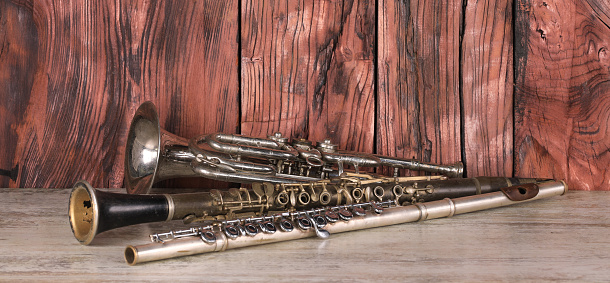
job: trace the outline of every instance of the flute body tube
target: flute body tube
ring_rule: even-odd
[[[446,199],[406,206],[394,206],[393,202],[377,203],[373,202],[353,205],[289,213],[255,219],[239,219],[220,223],[216,225],[166,233],[151,235],[152,243],[126,247],[125,258],[128,264],[132,265],[145,262],[225,250],[263,244],[297,239],[316,236],[326,237],[330,234],[433,219],[504,206],[561,195],[567,191],[567,186],[562,180],[535,184],[525,184],[506,188],[501,191],[451,199]],[[288,221],[293,229],[276,229],[271,232],[260,228],[263,223],[271,229],[270,223],[280,227]],[[247,225],[257,228],[256,233],[242,232]],[[337,219],[332,218],[337,215],[347,215]]]

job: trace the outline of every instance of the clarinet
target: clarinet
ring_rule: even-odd
[[[327,239],[331,233],[338,233],[452,216],[470,212],[516,204],[565,194],[568,188],[564,181],[549,181],[549,182],[525,184],[504,188],[500,191],[452,199],[448,198],[441,200],[405,206],[401,206],[394,200],[379,202],[373,201],[364,203],[281,213],[269,216],[246,218],[219,222],[200,227],[151,235],[152,243],[134,246],[127,246],[124,253],[126,262],[130,265],[146,262],[244,247],[316,236]]]
[[[343,177],[308,183],[277,184],[267,183],[253,183],[251,189],[244,188],[183,194],[139,195],[112,193],[94,189],[85,181],[80,181],[75,184],[69,200],[69,219],[74,236],[81,244],[88,245],[97,234],[116,228],[142,223],[175,220],[183,220],[185,224],[202,221],[231,219],[248,215],[264,215],[272,212],[304,210],[330,206],[364,203],[373,201],[382,202],[393,200],[398,204],[409,204],[497,191],[504,187],[524,183],[540,181],[539,179],[527,179],[495,177],[460,178],[448,179],[442,176],[390,177],[375,177],[364,174],[344,173]]]

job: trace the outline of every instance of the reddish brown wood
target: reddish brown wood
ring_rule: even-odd
[[[441,163],[451,163],[461,160],[459,85],[459,63],[460,25],[462,1],[457,0],[443,1],[392,1],[380,0],[378,4],[378,30],[379,34],[378,57],[378,96],[377,149],[380,153],[393,156],[415,157],[421,161]]]
[[[237,132],[238,111],[237,46],[238,7],[236,1],[124,1],[36,1],[32,7],[23,9],[25,21],[13,24],[26,26],[19,32],[30,31],[35,40],[27,41],[15,31],[7,38],[22,48],[21,58],[9,59],[2,58],[2,69],[13,69],[15,74],[27,72],[32,78],[25,77],[23,87],[17,92],[9,91],[8,95],[19,100],[11,108],[3,107],[16,115],[11,121],[10,129],[15,132],[16,138],[8,141],[16,144],[12,165],[19,164],[20,171],[17,182],[9,185],[19,187],[70,187],[77,179],[85,179],[100,187],[118,187],[122,185],[124,144],[129,122],[137,106],[145,100],[153,100],[159,108],[163,126],[170,131],[188,137],[207,132],[220,131]],[[13,60],[31,62],[35,68],[26,70]],[[15,20],[14,4],[3,4],[11,8],[6,13]],[[28,42],[38,42],[37,46],[25,46]],[[28,24],[28,17],[32,18],[34,25]]]
[[[517,5],[515,50],[516,55],[515,122],[515,173],[520,176],[541,176],[567,179],[569,186],[573,189],[596,190],[610,190],[610,133],[609,129],[610,113],[610,54],[607,50],[610,43],[609,15],[610,11],[607,2],[578,0],[560,1],[518,0]]]
[[[512,176],[513,172],[513,85],[512,0],[478,0],[468,2],[465,8],[461,63],[462,67],[462,86],[463,151],[464,160],[467,170],[468,176]]]
[[[94,16],[88,15],[87,11],[102,8],[75,4],[71,7],[68,2],[52,1],[35,1],[29,14],[34,23],[37,46],[27,46],[37,51],[36,55],[26,59],[37,66],[33,73],[33,83],[28,94],[20,97],[20,102],[24,107],[21,118],[12,125],[17,135],[17,143],[12,162],[20,168],[17,182],[10,185],[20,187],[69,187],[76,179],[85,178],[96,184],[101,184],[108,179],[114,163],[114,157],[120,144],[115,132],[120,118],[121,97],[114,96],[104,97],[104,94],[112,93],[116,85],[106,79],[109,73],[106,57],[108,52],[103,29],[97,30],[98,24],[111,15],[107,10],[102,9]]]
[[[469,175],[507,175],[566,178],[573,189],[610,190],[609,83],[610,3],[592,0],[517,0],[515,22],[511,25],[511,0],[378,1],[376,9],[371,1],[242,1],[147,1],[14,1],[0,1],[0,120],[0,170],[19,168],[16,183],[0,175],[0,186],[23,187],[70,187],[77,179],[86,179],[99,187],[122,187],[125,137],[132,114],[142,101],[151,100],[157,104],[164,129],[185,137],[218,131],[264,136],[279,130],[290,136],[320,140],[329,136],[343,148],[416,158],[426,162],[451,163],[464,158]],[[513,113],[510,34],[515,26],[515,84]]]
[[[172,133],[186,138],[190,138],[203,134],[218,132],[238,133],[239,109],[238,47],[238,0],[226,1],[204,1],[167,1],[151,2],[145,1],[134,3],[128,1],[123,4],[121,18],[125,20],[131,29],[128,39],[125,43],[127,56],[135,59],[130,66],[140,77],[130,80],[132,98],[128,115],[128,124],[138,105],[147,100],[153,101],[158,109],[162,127]],[[158,185],[164,187],[218,187],[220,183],[199,179],[168,181]],[[119,162],[115,172],[122,173],[122,163]],[[123,160],[122,149],[116,160]]]
[[[314,141],[330,138],[342,148],[369,152],[373,151],[375,106],[374,91],[374,75],[375,9],[373,2],[362,0],[358,1],[282,1],[271,2],[257,1],[244,1],[242,5],[242,110],[241,129],[243,134],[263,137],[278,131],[288,136],[308,138]]]
[[[14,186],[15,182],[11,180],[10,175],[15,179],[13,169],[18,169],[13,161],[18,141],[18,135],[16,129],[16,124],[23,119],[23,115],[27,106],[26,102],[30,95],[37,63],[36,58],[38,51],[38,43],[35,26],[32,16],[32,4],[27,2],[17,3],[1,0],[0,5],[0,134],[0,167],[8,176],[4,176],[0,176],[0,187]]]

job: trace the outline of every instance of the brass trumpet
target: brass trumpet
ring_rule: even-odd
[[[148,193],[153,183],[170,178],[191,177],[202,177],[217,180],[240,183],[266,182],[279,183],[308,183],[339,176],[344,172],[346,167],[352,167],[356,174],[361,167],[375,167],[386,166],[394,168],[394,176],[397,177],[399,169],[419,170],[434,173],[439,173],[449,177],[461,177],[463,173],[463,166],[461,162],[451,165],[439,165],[421,162],[411,159],[396,158],[373,154],[345,151],[340,150],[328,139],[313,146],[312,142],[302,139],[296,139],[290,142],[278,132],[265,139],[232,134],[219,133],[201,136],[188,140],[170,133],[161,128],[155,106],[150,102],[145,102],[138,108],[131,123],[127,139],[125,155],[125,182],[128,193],[135,194]]]
[[[496,177],[462,178],[448,179],[443,176],[392,177],[377,177],[361,174],[346,174],[342,177],[329,179],[311,183],[252,183],[252,189],[243,188],[184,194],[135,195],[106,192],[94,189],[85,181],[80,181],[75,184],[71,193],[69,203],[69,220],[75,238],[84,245],[89,244],[97,234],[116,228],[142,223],[175,220],[182,220],[186,223],[197,221],[231,219],[245,215],[258,216],[277,211],[291,211],[341,205],[359,204],[373,201],[380,202],[392,201],[403,205],[491,192],[513,185],[540,181],[535,179],[523,179]]]

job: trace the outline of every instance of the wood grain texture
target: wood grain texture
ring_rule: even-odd
[[[263,137],[278,131],[287,136],[318,141],[329,138],[341,148],[369,152],[373,152],[375,108],[374,89],[375,7],[373,2],[365,0],[349,1],[244,1],[242,7],[242,109],[241,130],[243,134]]]
[[[33,73],[33,81],[29,94],[19,97],[20,103],[25,106],[22,118],[12,124],[17,134],[17,142],[12,162],[20,168],[17,182],[10,185],[18,187],[63,187],[81,178],[85,178],[96,184],[107,183],[115,165],[114,158],[121,144],[120,140],[116,134],[124,117],[121,110],[125,100],[120,94],[115,93],[120,87],[118,81],[106,80],[113,74],[110,63],[116,54],[107,42],[108,30],[101,27],[111,16],[110,9],[98,3],[59,1],[36,1],[32,7],[31,14],[35,27],[38,45],[27,47],[36,49],[38,54],[29,58],[37,66]]]
[[[27,106],[26,102],[30,95],[33,84],[35,72],[37,68],[38,41],[37,32],[33,18],[32,9],[32,4],[27,2],[17,3],[6,1],[0,1],[0,126],[0,169],[6,170],[7,175],[13,175],[12,178],[0,176],[0,186],[8,187],[10,182],[14,186],[18,171],[10,172],[17,168],[13,161],[18,141],[18,134],[16,130],[16,124],[24,118],[23,116]]]
[[[378,87],[377,152],[390,156],[413,157],[424,162],[451,163],[461,160],[459,76],[460,72],[459,63],[460,31],[462,0],[438,1],[391,1],[380,0],[378,4]]]
[[[238,56],[239,12],[237,0],[227,1],[164,1],[150,2],[146,1],[122,3],[121,21],[126,22],[125,36],[119,36],[127,63],[124,69],[130,72],[127,77],[131,99],[127,116],[132,117],[140,103],[149,100],[156,105],[161,123],[161,127],[172,133],[187,138],[191,138],[202,134],[218,132],[235,133],[239,132],[239,101]],[[220,183],[196,178],[165,181],[157,185],[164,187],[217,187]],[[122,161],[124,156],[122,151],[116,157],[118,167],[114,169],[118,177],[123,175]],[[131,118],[124,122],[127,128]],[[110,187],[120,186],[119,182]],[[127,132],[122,132],[124,139]]]
[[[125,140],[129,122],[138,105],[145,100],[153,100],[159,108],[163,127],[180,135],[189,137],[204,132],[221,131],[236,132],[238,119],[237,40],[237,2],[197,1],[139,1],[112,2],[108,1],[36,1],[27,14],[25,23],[36,37],[33,41],[39,43],[24,48],[35,69],[29,86],[26,77],[22,91],[9,93],[18,101],[13,104],[24,109],[23,116],[12,118],[10,128],[17,135],[12,165],[18,164],[20,169],[18,181],[9,185],[17,187],[69,187],[78,179],[86,179],[97,187],[121,187],[123,182],[122,163]],[[21,72],[20,66],[12,67],[10,59],[3,59],[3,65]],[[23,37],[16,33],[8,38],[19,43]],[[27,16],[31,17],[34,25],[28,25]]]
[[[464,162],[467,169],[468,176],[513,176],[513,75],[512,12],[513,0],[479,0],[467,2],[465,9],[461,59],[462,73],[462,94],[463,150]]]
[[[520,24],[516,26],[515,48],[516,52],[515,123],[515,174],[521,176],[542,176],[567,179],[572,188],[590,190],[610,190],[610,91],[610,54],[607,50],[610,43],[609,3],[602,1],[534,1],[518,0],[516,20]]]
[[[405,157],[436,163],[466,162],[467,176],[490,175],[567,178],[572,189],[610,190],[610,110],[609,83],[610,2],[602,0],[516,0],[513,19],[512,0],[377,1],[355,0],[275,1],[148,1],[0,0],[0,179],[0,186],[21,187],[70,187],[77,179],[86,179],[97,187],[122,187],[124,145],[130,119],[140,103],[151,99],[159,109],[162,127],[185,138],[218,131],[263,137],[279,130],[285,135],[317,141],[329,137],[342,148]],[[197,186],[201,180],[166,184]],[[18,167],[14,182],[4,176]]]

